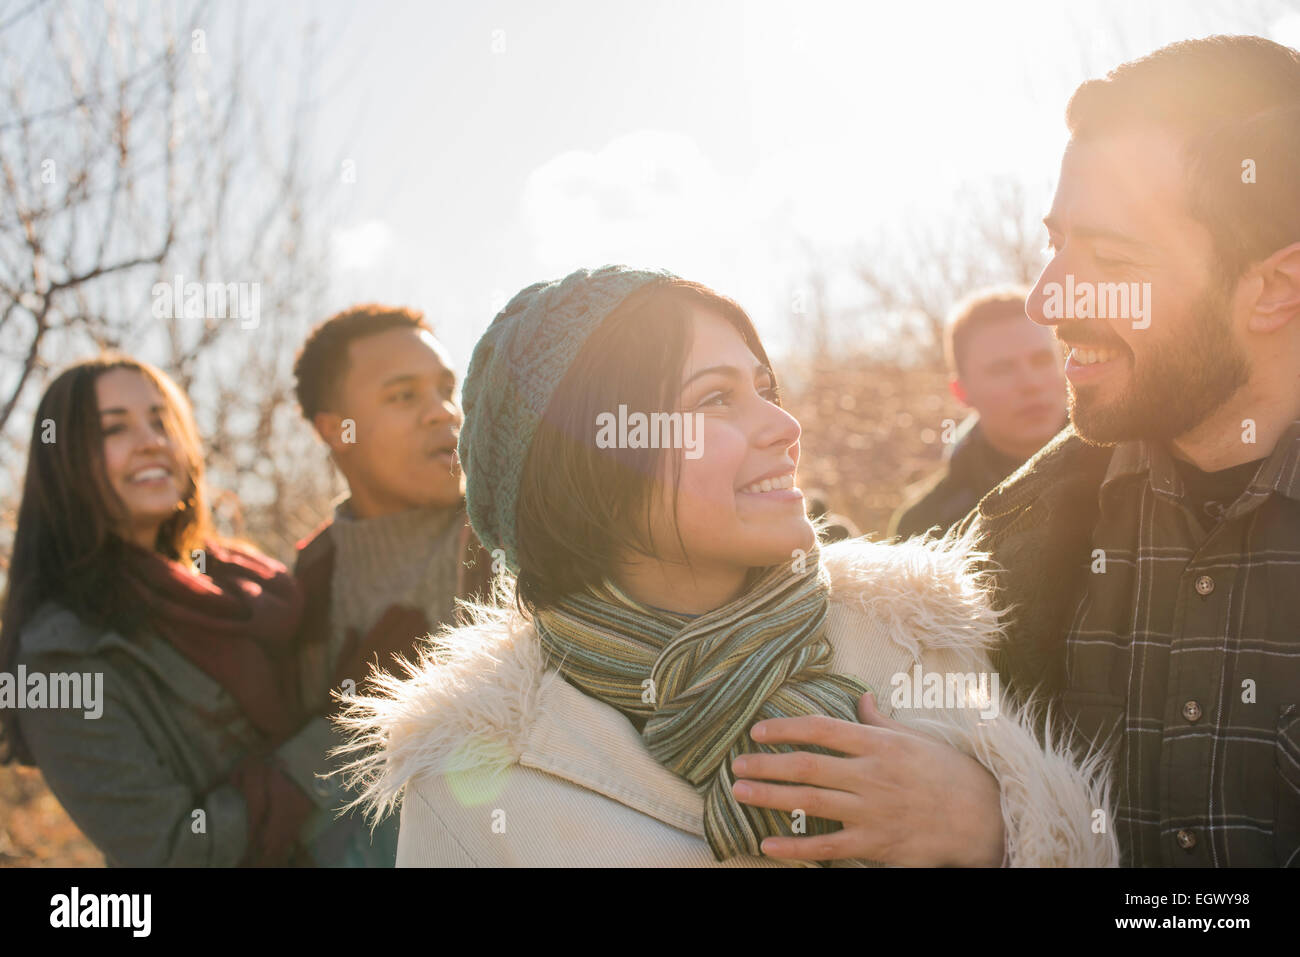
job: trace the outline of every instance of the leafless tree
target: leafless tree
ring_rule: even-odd
[[[323,455],[295,415],[290,373],[294,350],[320,309],[325,263],[320,220],[327,212],[329,175],[311,143],[316,32],[309,27],[292,56],[243,9],[204,3],[181,7],[66,6],[36,0],[0,10],[0,406],[0,502],[11,519],[35,403],[51,372],[75,358],[111,348],[157,362],[191,394],[207,444],[209,476],[228,532],[247,534],[285,558],[293,538],[319,519],[334,482]],[[160,310],[160,293],[179,277],[182,283],[243,284],[261,297],[256,322],[223,309],[188,313],[180,301]],[[267,76],[276,76],[278,87],[261,99]]]
[[[857,256],[852,269],[866,295],[857,312],[895,331],[893,358],[910,359],[941,368],[943,361],[943,330],[947,313],[958,300],[984,285],[1012,283],[1031,284],[1043,266],[1045,232],[1040,221],[1043,197],[1018,179],[1004,178],[991,181],[983,190],[967,195],[941,224],[916,223]]]

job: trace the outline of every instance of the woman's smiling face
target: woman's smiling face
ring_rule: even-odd
[[[772,372],[754,355],[736,328],[713,310],[699,303],[691,307],[692,342],[683,368],[678,410],[696,416],[697,458],[676,450],[663,456],[661,495],[657,497],[651,527],[659,559],[675,562],[685,557],[700,573],[767,566],[789,561],[811,548],[815,539],[802,494],[795,483],[801,430],[797,420],[777,404]],[[680,483],[677,488],[676,526],[682,536],[680,545],[672,521],[673,458],[680,460]]]
[[[168,413],[165,397],[146,376],[133,369],[121,368],[102,373],[95,382],[103,437],[103,457],[106,479],[125,511],[119,534],[152,551],[158,528],[181,506],[190,478],[177,453],[176,446],[166,424]]]

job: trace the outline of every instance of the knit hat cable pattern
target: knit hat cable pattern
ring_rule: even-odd
[[[663,270],[638,270],[611,264],[594,270],[579,269],[561,280],[531,284],[513,297],[495,318],[474,349],[462,390],[464,419],[457,448],[467,482],[467,508],[471,524],[481,543],[491,552],[501,549],[510,572],[518,572],[515,520],[520,479],[529,448],[555,391],[590,334],[631,294],[646,284],[678,277]]]

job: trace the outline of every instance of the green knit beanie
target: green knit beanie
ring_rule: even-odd
[[[610,264],[594,270],[581,269],[558,281],[534,283],[517,293],[495,318],[474,349],[462,390],[464,418],[457,449],[467,483],[467,510],[474,531],[489,553],[501,548],[507,568],[517,574],[516,510],[521,473],[532,441],[554,392],[591,333],[633,292],[648,284],[678,277],[663,270],[638,270]]]

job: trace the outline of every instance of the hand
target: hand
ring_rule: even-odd
[[[843,829],[826,835],[766,838],[761,845],[766,856],[799,860],[866,859],[896,866],[997,866],[1002,862],[1005,839],[998,782],[979,762],[949,746],[880,714],[869,692],[858,702],[861,724],[820,716],[767,719],[751,728],[753,740],[766,744],[816,745],[845,754],[845,758],[807,752],[741,755],[733,762],[734,796],[745,804],[791,812],[798,808],[811,815],[841,822]],[[751,779],[785,780],[795,785],[777,785]]]

